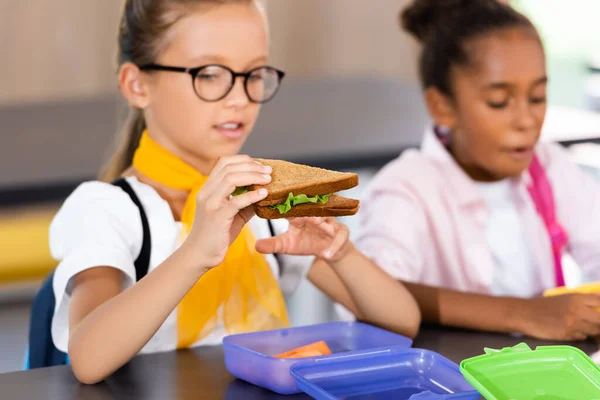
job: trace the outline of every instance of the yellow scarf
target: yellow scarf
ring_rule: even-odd
[[[222,264],[212,269],[203,276],[180,302],[177,309],[178,348],[188,347],[209,334],[217,325],[219,318],[219,310],[222,310],[223,324],[229,334],[268,329],[274,329],[289,326],[288,318],[282,293],[265,257],[255,250],[255,239],[249,227],[245,226],[230,247]],[[181,216],[186,237],[194,220],[197,194],[207,179],[189,165],[156,143],[145,130],[133,159],[133,165],[138,171],[154,181],[171,188],[190,191]]]

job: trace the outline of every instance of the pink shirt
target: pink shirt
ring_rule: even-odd
[[[488,210],[485,200],[475,184],[456,163],[431,130],[427,130],[420,150],[408,150],[381,170],[373,180],[362,202],[360,214],[360,234],[356,241],[358,248],[394,278],[407,281],[471,292],[491,294],[494,264],[486,240],[485,230]],[[588,279],[600,280],[600,222],[600,188],[600,184],[574,163],[559,145],[538,143],[536,153],[544,167],[554,192],[557,217],[569,236],[568,250]],[[531,178],[527,172],[512,181],[516,194],[518,211],[523,220],[537,279],[532,292],[539,293],[554,286],[554,267],[550,241],[544,225],[527,190]]]

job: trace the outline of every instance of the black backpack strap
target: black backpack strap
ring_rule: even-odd
[[[281,258],[279,254],[275,253],[273,254],[277,262],[278,266],[278,275],[281,276],[282,268],[283,267]],[[271,220],[267,220],[268,225],[271,237],[277,236],[276,235],[276,233],[272,224]]]
[[[143,240],[141,250],[138,257],[135,261],[136,277],[137,281],[141,280],[148,272],[149,268],[151,251],[151,238],[148,220],[143,206],[135,192],[125,178],[121,178],[114,182],[113,185],[118,186],[128,194],[133,202],[138,208],[140,213],[143,231]]]
[[[31,309],[29,339],[28,354],[26,368],[31,369],[66,364],[68,360],[67,354],[60,351],[55,347],[51,336],[51,327],[55,305],[55,299],[53,289],[53,281],[54,271],[47,278],[37,294]],[[139,209],[143,230],[143,239],[141,251],[135,262],[136,278],[139,282],[148,272],[151,252],[151,239],[148,221],[145,211],[139,199],[130,185],[124,178],[112,183],[124,190]]]

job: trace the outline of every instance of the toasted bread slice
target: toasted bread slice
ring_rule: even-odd
[[[332,195],[326,204],[316,204],[308,203],[295,206],[285,214],[281,214],[277,209],[272,209],[267,206],[262,206],[254,205],[254,209],[258,217],[265,219],[295,218],[300,217],[338,217],[355,215],[359,209],[359,201],[357,200],[335,195]]]
[[[267,185],[262,186],[256,185],[249,187],[249,190],[256,190],[263,187],[269,191],[269,195],[263,200],[258,203],[258,206],[269,206],[279,204],[285,202],[290,192],[296,195],[304,194],[310,197],[318,195],[332,194],[341,191],[353,188],[358,185],[358,175],[353,173],[347,173],[339,172],[278,160],[257,159],[255,160],[265,165],[271,166],[273,169],[271,182]]]

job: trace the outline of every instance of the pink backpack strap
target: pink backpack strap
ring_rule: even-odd
[[[568,239],[565,231],[556,219],[554,198],[552,188],[543,167],[535,154],[529,168],[529,172],[533,183],[527,188],[536,206],[538,212],[542,218],[551,241],[554,260],[554,265],[556,284],[557,287],[565,286],[564,273],[562,267],[562,249],[566,246]]]

